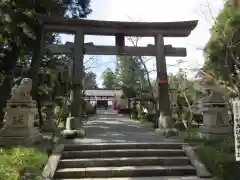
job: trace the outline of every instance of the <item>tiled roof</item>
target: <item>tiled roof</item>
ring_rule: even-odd
[[[113,96],[118,95],[116,96],[121,96],[122,92],[121,90],[108,90],[102,89],[99,89],[95,90],[85,90],[86,95],[89,96]]]

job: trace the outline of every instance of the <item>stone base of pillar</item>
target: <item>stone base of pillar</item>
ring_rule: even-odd
[[[178,136],[179,135],[179,131],[178,130],[174,128],[170,129],[164,128],[159,128],[155,130],[155,133],[159,135],[166,136],[164,137],[169,137]]]
[[[65,130],[62,131],[62,135],[66,138],[84,138],[85,136],[85,132],[82,126],[82,124],[79,117],[68,117],[66,121],[66,125]]]
[[[42,136],[37,128],[33,127],[28,129],[25,127],[3,127],[0,132],[0,145],[4,146],[15,145],[31,145],[37,143],[42,140]]]
[[[161,135],[167,137],[177,136],[179,135],[179,131],[175,128],[174,127],[174,123],[172,119],[172,117],[168,116],[164,116],[161,114],[158,121],[158,128],[155,130],[156,134]]]

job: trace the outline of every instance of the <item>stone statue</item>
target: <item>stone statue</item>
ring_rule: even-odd
[[[15,84],[13,88],[12,89],[10,101],[12,102],[13,101],[20,101],[24,99],[32,100],[31,99],[31,95],[30,95],[32,87],[32,80],[29,78],[23,78],[21,81],[20,85]]]
[[[23,145],[32,144],[41,140],[42,137],[38,129],[34,125],[34,118],[37,113],[36,101],[32,100],[30,93],[32,88],[32,80],[28,78],[23,78],[19,85],[15,82],[16,83],[12,90],[10,100],[7,101],[7,104],[3,111],[5,114],[4,120],[5,119],[4,127],[0,131],[0,145],[9,145],[18,144]]]

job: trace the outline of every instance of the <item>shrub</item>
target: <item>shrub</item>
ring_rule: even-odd
[[[40,175],[42,168],[45,164],[47,160],[47,153],[39,150],[35,148],[15,147],[16,148],[12,148],[6,149],[0,148],[0,171],[1,177],[0,175],[0,180],[4,180],[27,179],[38,179]]]
[[[210,172],[211,172],[213,176],[218,178],[220,180],[239,180],[240,178],[240,164],[239,162],[235,162],[234,155],[218,151],[213,147],[207,146],[199,148],[196,152],[201,160],[205,165]]]
[[[181,133],[182,137],[184,141],[198,146],[196,152],[200,160],[204,163],[206,167],[212,175],[212,176],[217,178],[217,180],[239,180],[240,178],[240,163],[235,161],[234,153],[235,149],[234,142],[234,138],[230,136],[228,138],[228,136],[212,140],[201,139],[198,134],[198,128],[192,128],[190,129],[189,130],[189,134],[185,131]]]

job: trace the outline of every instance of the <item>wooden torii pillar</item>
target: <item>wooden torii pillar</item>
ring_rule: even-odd
[[[167,22],[125,22],[103,21],[76,19],[67,19],[56,17],[42,16],[38,16],[39,21],[45,28],[54,32],[70,33],[75,34],[75,39],[74,43],[67,43],[64,45],[48,45],[48,47],[53,54],[65,54],[72,55],[74,58],[72,85],[72,104],[71,113],[69,119],[76,122],[71,132],[79,130],[79,136],[84,136],[84,131],[81,125],[81,119],[79,119],[79,110],[82,111],[82,106],[79,100],[81,96],[83,75],[83,54],[96,55],[112,55],[135,56],[155,56],[156,58],[158,90],[158,103],[160,111],[162,115],[170,117],[171,113],[168,90],[168,80],[165,56],[175,56],[182,57],[186,56],[186,48],[175,48],[170,45],[164,45],[164,37],[185,37],[189,36],[191,32],[197,25],[198,21]],[[97,46],[92,43],[84,44],[84,35],[100,35],[115,36],[116,44],[115,46]],[[125,46],[124,37],[126,36],[155,37],[155,45],[151,45],[146,47],[135,47]],[[167,128],[172,128],[170,119]]]
[[[156,64],[157,76],[158,94],[159,106],[159,110],[164,113],[165,116],[170,116],[171,112],[170,109],[168,89],[168,79],[166,63],[165,56],[164,43],[164,39],[162,35],[163,34],[159,34],[155,36],[156,57]]]

